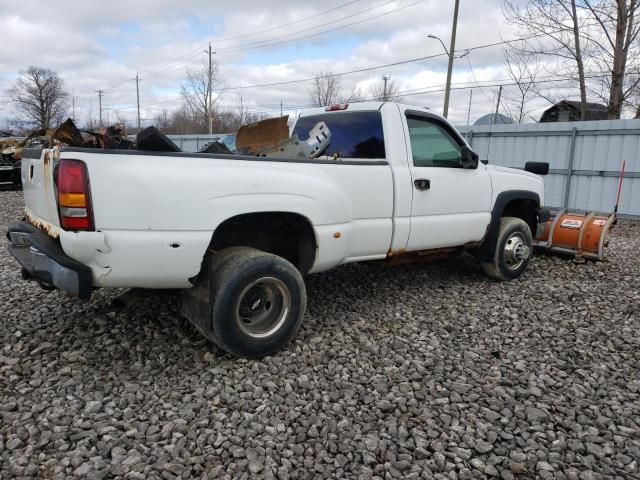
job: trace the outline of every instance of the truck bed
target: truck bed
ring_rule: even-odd
[[[92,268],[95,286],[115,287],[184,288],[191,286],[189,279],[198,273],[205,252],[217,227],[225,221],[248,211],[277,212],[294,212],[310,220],[315,229],[319,248],[312,271],[325,270],[345,261],[384,258],[391,244],[393,208],[393,178],[387,160],[298,160],[192,153],[167,153],[76,148],[64,148],[60,151],[31,149],[24,152],[23,167],[26,214],[32,223],[57,238],[68,256]],[[81,160],[87,165],[95,225],[94,232],[67,232],[60,228],[53,171],[59,159]]]

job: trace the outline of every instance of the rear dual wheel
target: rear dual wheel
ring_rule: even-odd
[[[288,344],[295,336],[301,325],[306,305],[306,292],[304,282],[300,273],[290,262],[281,257],[247,247],[234,247],[220,253],[211,277],[213,292],[210,327],[205,334],[227,352],[244,358],[259,358],[276,352]]]

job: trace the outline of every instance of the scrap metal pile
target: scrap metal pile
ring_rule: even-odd
[[[268,119],[243,126],[238,131],[236,141],[237,153],[256,156],[295,159],[316,158],[322,154],[331,141],[331,133],[325,122],[318,122],[309,133],[309,139],[305,141],[300,140],[297,135],[289,136],[288,116]]]
[[[11,159],[15,162],[21,160],[24,148],[35,147],[52,148],[56,146],[66,146],[90,148],[133,148],[133,142],[127,139],[126,129],[121,125],[116,125],[94,131],[78,129],[72,119],[68,119],[55,129],[42,129],[34,131],[22,141],[12,140],[0,141],[0,146],[4,160]]]
[[[20,147],[21,141],[13,139],[0,139],[0,185],[5,186],[10,185],[14,187],[20,187],[21,183],[20,173],[21,157],[22,148]]]
[[[148,127],[139,132],[134,141],[128,138],[126,129],[121,123],[103,129],[89,130],[78,128],[70,117],[69,118],[56,129],[38,130],[32,133],[23,142],[14,141],[6,145],[2,144],[3,154],[11,155],[14,160],[20,160],[24,147],[35,146],[50,148],[58,146],[105,149],[121,149],[166,152],[181,152],[180,148],[167,136],[153,126]],[[242,126],[237,133],[236,150],[232,152],[221,142],[212,142],[199,153],[233,154],[294,159],[316,158],[322,154],[331,141],[331,132],[324,122],[318,122],[309,133],[309,139],[305,141],[300,140],[297,135],[289,136],[288,116],[263,120]]]

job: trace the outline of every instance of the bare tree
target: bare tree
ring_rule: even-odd
[[[503,10],[507,21],[517,26],[523,41],[509,44],[516,55],[536,55],[555,58],[557,62],[551,73],[558,76],[558,72],[564,72],[568,81],[572,81],[577,75],[581,106],[581,118],[585,118],[587,98],[587,89],[584,63],[585,43],[582,32],[586,29],[587,20],[578,14],[576,0],[530,0],[524,4],[511,0],[503,0]]]
[[[246,105],[244,99],[244,93],[242,88],[238,92],[237,110],[238,120],[239,126],[243,125],[247,123],[249,113]]]
[[[208,125],[209,118],[212,117],[216,107],[216,103],[219,99],[221,95],[218,91],[222,85],[217,62],[212,60],[210,69],[208,64],[203,62],[202,66],[194,70],[186,68],[186,79],[182,86],[181,91],[185,105],[193,117],[201,118],[204,123]]]
[[[84,122],[84,128],[89,129],[87,130],[92,130],[98,127],[98,122],[94,116],[94,106],[93,102],[89,101],[89,105],[86,110],[86,114]]]
[[[328,72],[320,72],[315,75],[314,83],[309,91],[309,97],[310,101],[313,106],[325,106],[338,103],[346,103],[361,100],[362,94],[359,89],[355,88],[348,90],[344,87],[341,77]]]
[[[379,101],[398,101],[402,98],[399,94],[400,89],[400,85],[398,81],[387,77],[387,79],[383,78],[370,87],[367,96]]]
[[[9,99],[15,104],[22,115],[26,124],[44,129],[61,123],[67,113],[69,95],[65,89],[64,82],[56,72],[48,69],[30,66],[26,71],[22,72],[13,87],[7,91]]]
[[[512,48],[520,54],[538,54],[555,57],[559,62],[553,68],[555,76],[562,70],[570,83],[573,76],[577,76],[580,90],[582,119],[585,117],[587,92],[602,99],[608,106],[608,117],[612,119],[619,118],[640,84],[640,78],[627,72],[637,72],[640,67],[640,25],[636,16],[640,10],[640,0],[530,0],[522,7],[513,0],[503,0],[504,10],[507,20],[519,26],[523,40],[522,44],[513,44]],[[588,75],[586,69],[593,70]]]
[[[633,96],[640,81],[640,77],[633,75],[626,79],[626,72],[636,70],[640,66],[638,38],[640,27],[636,17],[640,8],[640,2],[636,0],[583,0],[580,5],[595,25],[589,33],[589,38],[594,46],[592,60],[599,69],[604,72],[611,72],[609,76],[602,77],[608,93],[604,99],[608,102],[608,114],[610,119],[620,118],[625,103],[628,97]]]
[[[539,95],[535,92],[536,80],[540,70],[540,63],[537,55],[527,56],[519,55],[511,49],[505,49],[504,52],[506,69],[509,76],[513,81],[515,88],[505,91],[503,98],[503,108],[509,117],[517,123],[522,123],[526,121],[531,111],[529,107],[531,100]]]
[[[171,124],[169,112],[165,109],[154,116],[154,122],[155,126],[163,131],[170,127]]]

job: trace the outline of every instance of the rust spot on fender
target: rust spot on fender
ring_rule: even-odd
[[[333,235],[333,237],[337,239],[341,238],[341,232],[335,232]]]
[[[60,229],[57,227],[39,219],[29,212],[29,210],[25,208],[25,216],[27,221],[32,225],[37,228],[46,232],[50,236],[55,239],[59,238],[60,234]]]

